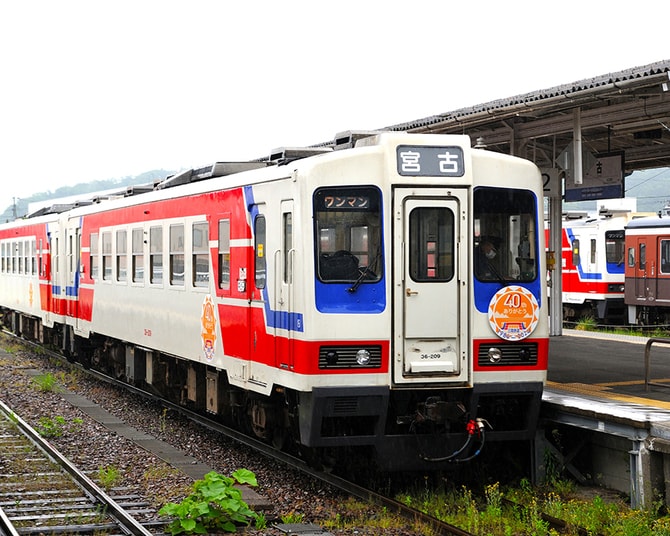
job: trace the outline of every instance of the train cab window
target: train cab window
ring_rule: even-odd
[[[624,261],[625,253],[625,236],[623,230],[616,230],[612,231],[605,231],[606,262],[611,264],[622,265]]]
[[[116,281],[123,282],[127,281],[127,230],[118,230],[116,233]]]
[[[266,223],[264,215],[258,215],[255,220],[254,225],[254,229],[255,243],[254,247],[255,255],[255,284],[256,288],[261,289],[265,288],[266,282],[266,253],[265,249],[266,239]]]
[[[409,254],[409,269],[412,280],[419,282],[443,282],[451,280],[454,275],[454,245],[455,237],[453,212],[445,208],[435,207],[422,207],[414,209],[410,214],[409,227],[409,242],[411,246]]]
[[[628,249],[628,266],[631,267],[635,267],[635,248],[631,247],[629,248]]]
[[[150,283],[155,284],[163,284],[163,231],[162,227],[150,227],[149,248],[150,253],[149,257],[150,263]]]
[[[313,197],[315,234],[316,271],[318,279],[323,282],[358,282],[362,284],[381,281],[383,265],[381,259],[381,195],[378,189],[373,187],[355,187],[320,188],[316,191]]]
[[[660,240],[660,272],[663,274],[670,274],[670,240]]]
[[[102,232],[102,272],[103,280],[112,280],[112,237],[111,232]]]
[[[144,247],[143,228],[137,228],[132,230],[132,254],[131,258],[132,282],[137,283],[142,283],[144,280]]]
[[[170,280],[170,284],[174,286],[183,286],[185,273],[184,244],[184,224],[178,224],[176,225],[171,225],[169,229],[169,258]]]
[[[198,287],[209,287],[209,227],[207,222],[193,223],[192,234],[192,262],[193,286]]]
[[[482,281],[534,281],[539,274],[538,233],[536,214],[536,198],[532,191],[505,188],[479,187],[474,190],[474,229],[475,247],[474,271],[477,278]]]
[[[98,233],[90,233],[90,246],[89,269],[90,277],[95,280],[99,278],[99,264],[98,251],[99,253],[98,244]]]
[[[230,290],[230,219],[221,219],[219,223],[218,254],[218,285],[221,290]]]

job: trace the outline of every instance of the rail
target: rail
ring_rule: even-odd
[[[670,388],[670,383],[666,383],[654,382],[650,380],[651,372],[650,373],[651,350],[653,345],[657,343],[660,344],[670,345],[670,338],[665,338],[657,337],[655,338],[650,338],[647,342],[645,346],[645,391],[649,391],[650,386]]]
[[[104,510],[107,514],[114,518],[123,532],[128,535],[139,536],[152,536],[151,532],[135,519],[95,483],[83,473],[48,442],[43,439],[31,426],[12,411],[4,402],[0,400],[0,419],[3,415],[9,420],[40,450],[57,463],[59,467],[69,474],[73,480],[95,500]],[[0,518],[0,527],[6,527],[0,530],[0,534],[15,534],[10,527],[11,521],[4,511]]]

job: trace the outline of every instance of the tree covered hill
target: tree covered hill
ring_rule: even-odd
[[[29,206],[34,203],[46,202],[43,204],[48,205],[50,201],[65,198],[69,198],[81,195],[83,199],[88,194],[144,184],[149,184],[155,181],[164,179],[175,172],[161,169],[149,171],[133,177],[128,176],[120,179],[114,179],[98,180],[85,183],[81,183],[71,186],[62,186],[53,191],[48,191],[34,194],[28,197],[17,199],[16,206],[11,205],[4,210],[0,215],[0,222],[12,221],[17,217],[23,217],[28,214]]]

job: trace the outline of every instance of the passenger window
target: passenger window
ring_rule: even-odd
[[[661,240],[660,247],[660,259],[661,273],[666,274],[670,274],[670,240]]]
[[[284,247],[283,258],[284,262],[283,279],[284,283],[291,284],[293,279],[292,272],[292,254],[293,244],[292,221],[292,213],[283,213],[283,220]]]
[[[209,230],[207,221],[193,224],[192,238],[193,260],[192,258],[193,285],[197,287],[209,287]]]
[[[127,281],[127,234],[126,230],[119,230],[116,234],[116,275],[117,281],[122,282]]]
[[[163,231],[162,227],[152,227],[150,230],[150,283],[155,284],[163,284]]]
[[[112,280],[112,239],[111,232],[104,232],[102,235],[102,270],[103,280]]]
[[[230,289],[230,219],[223,219],[219,221],[218,263],[218,282],[219,288],[226,290]]]
[[[137,228],[132,230],[132,282],[140,283],[144,281],[144,249],[143,228]]]
[[[91,233],[90,238],[90,249],[89,264],[90,262],[89,270],[91,278],[97,280],[99,277],[99,269],[98,246],[98,233]]]
[[[170,284],[176,286],[183,286],[185,273],[184,244],[184,224],[170,225],[169,245],[170,273]]]
[[[261,215],[258,215],[255,220],[254,230],[255,240],[255,284],[256,288],[261,289],[265,288],[266,282],[266,253],[265,249],[266,237],[266,226],[265,217]]]
[[[572,262],[574,266],[579,266],[580,264],[580,243],[579,239],[574,239],[573,243],[572,244]]]

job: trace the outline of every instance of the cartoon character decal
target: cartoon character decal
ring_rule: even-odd
[[[204,357],[208,360],[213,360],[216,348],[216,317],[215,310],[211,295],[207,295],[203,301],[201,321],[201,331],[202,345]]]

